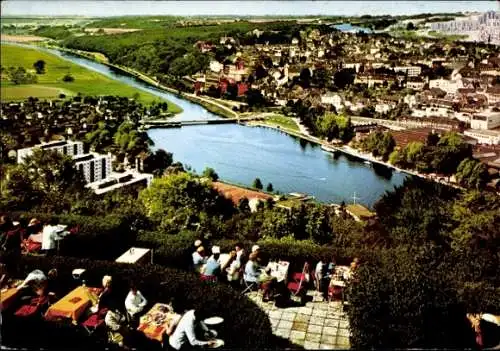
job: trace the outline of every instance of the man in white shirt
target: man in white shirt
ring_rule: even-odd
[[[125,301],[125,307],[132,320],[136,319],[137,315],[141,313],[147,304],[147,301],[135,285],[132,285],[128,294]]]
[[[193,346],[205,346],[203,347],[211,346],[215,344],[215,340],[204,341],[197,339],[195,332],[196,326],[198,323],[203,331],[210,334],[215,335],[215,331],[210,331],[206,325],[200,320],[197,317],[195,310],[189,310],[183,315],[178,324],[177,327],[169,339],[170,346],[176,350],[192,349]]]
[[[51,219],[48,224],[44,226],[42,233],[42,243],[41,250],[46,253],[50,254],[54,252],[56,248],[56,241],[60,238],[58,234],[57,225],[56,227],[57,222],[55,219]]]

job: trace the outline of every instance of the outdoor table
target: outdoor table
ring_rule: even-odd
[[[50,306],[45,315],[45,318],[49,320],[53,319],[64,318],[72,319],[75,323],[79,319],[86,310],[93,304],[93,300],[97,302],[99,294],[102,289],[79,286],[54,304]]]
[[[163,342],[163,336],[168,328],[170,323],[177,314],[173,313],[170,306],[166,304],[160,303],[156,303],[148,312],[140,318],[140,323],[137,330],[142,332],[150,339],[158,341],[161,343]],[[161,307],[168,312],[161,312]],[[157,317],[158,322],[154,321]]]
[[[284,282],[287,280],[289,265],[291,264],[287,261],[283,261],[275,262],[271,261],[270,263],[269,261],[267,268],[271,268],[271,276],[275,277],[276,278],[278,282]]]
[[[127,263],[132,264],[137,263],[144,259],[149,252],[151,255],[151,264],[153,260],[152,251],[151,249],[141,248],[132,247],[123,254],[117,259],[116,258],[116,262],[123,263]]]
[[[11,305],[16,299],[20,292],[20,290],[15,287],[10,287],[12,288],[5,288],[0,291],[0,305],[2,306],[2,310],[4,310],[10,307]]]

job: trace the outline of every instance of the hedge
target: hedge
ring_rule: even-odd
[[[28,221],[32,218],[36,218],[43,222],[48,221],[51,217],[55,217],[62,224],[66,224],[70,227],[79,226],[78,233],[67,236],[60,244],[60,252],[66,256],[81,257],[83,258],[88,257],[98,259],[114,260],[129,248],[132,244],[135,238],[135,234],[131,227],[129,219],[119,216],[114,215],[102,216],[84,216],[68,214],[54,215],[45,213],[23,212],[9,213],[14,220],[22,217]]]
[[[262,349],[272,347],[273,340],[270,322],[266,314],[249,300],[223,285],[217,285],[211,286],[203,284],[194,274],[170,268],[166,268],[156,265],[134,265],[103,261],[56,256],[51,258],[36,256],[24,256],[20,259],[13,256],[4,255],[1,260],[7,264],[9,274],[16,277],[23,277],[36,268],[46,272],[52,268],[58,268],[61,285],[69,291],[76,286],[71,273],[74,268],[83,268],[87,270],[85,277],[88,286],[100,286],[102,277],[107,274],[113,276],[114,286],[124,300],[128,291],[127,287],[130,280],[138,284],[140,289],[151,305],[157,302],[168,302],[173,297],[182,296],[186,302],[195,308],[205,308],[210,314],[222,317],[225,321],[219,330],[220,335],[225,340],[227,348]],[[72,335],[78,337],[76,330],[61,327],[60,332],[65,334],[64,340],[71,340]],[[7,318],[4,324],[9,323]],[[10,338],[6,337],[5,342]]]
[[[460,298],[457,285],[450,276],[450,268],[441,256],[432,258],[436,264],[429,264],[427,253],[397,249],[380,251],[378,259],[362,264],[357,275],[357,283],[353,285],[349,297],[350,303],[348,311],[351,329],[351,345],[355,348],[460,348],[473,348],[475,344],[474,332],[466,318],[467,308]]]

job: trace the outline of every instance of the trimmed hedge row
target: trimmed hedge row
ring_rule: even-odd
[[[97,259],[107,259],[114,260],[130,247],[136,237],[128,219],[124,217],[114,215],[110,215],[101,217],[97,216],[82,216],[69,214],[53,215],[45,213],[21,212],[17,212],[8,214],[15,220],[22,217],[28,221],[32,218],[36,218],[44,223],[54,216],[61,224],[66,224],[70,227],[79,226],[78,233],[70,235],[61,241],[60,247],[61,253],[67,256],[80,257],[89,257]]]
[[[187,304],[197,309],[204,308],[211,314],[224,318],[224,322],[220,329],[220,334],[224,339],[228,348],[261,349],[272,347],[272,335],[271,326],[267,315],[245,297],[241,297],[235,292],[223,285],[208,286],[199,281],[198,277],[193,274],[174,269],[161,267],[157,265],[131,265],[112,262],[56,256],[51,258],[32,256],[25,256],[20,259],[13,256],[4,255],[1,260],[7,264],[9,274],[18,277],[23,277],[36,268],[46,272],[52,268],[58,268],[60,284],[69,291],[76,286],[72,276],[72,270],[76,268],[83,268],[87,270],[85,277],[88,286],[100,286],[102,277],[107,274],[113,276],[113,283],[116,291],[120,293],[124,302],[129,281],[133,280],[138,286],[151,305],[157,302],[168,302],[174,297],[182,297]],[[78,334],[73,330],[66,332],[64,328],[59,331],[66,333],[66,340],[70,340],[72,332],[78,338]]]

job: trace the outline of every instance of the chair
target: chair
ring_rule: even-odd
[[[104,325],[104,320],[101,313],[96,313],[92,314],[81,324],[88,333],[90,335],[91,335],[102,326]]]
[[[293,296],[298,296],[303,293],[305,289],[306,275],[308,273],[309,267],[308,263],[306,262],[301,273],[297,272],[293,273],[292,276],[292,281],[290,281],[287,285],[288,290],[290,291]]]
[[[36,297],[31,299],[29,304],[24,305],[19,308],[15,313],[15,316],[20,317],[32,317],[40,313],[40,317],[45,307],[47,307],[49,302],[48,297],[44,296],[39,296],[41,297]]]
[[[215,284],[216,284],[218,280],[217,276],[213,275],[207,275],[201,274],[200,276],[200,280],[203,282],[210,284],[210,285]]]
[[[243,283],[245,287],[245,288],[241,293],[241,295],[243,295],[250,291],[254,290],[259,287],[257,282],[250,282],[246,280],[243,277]]]

